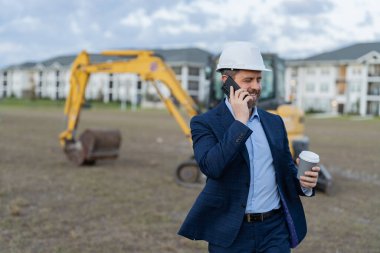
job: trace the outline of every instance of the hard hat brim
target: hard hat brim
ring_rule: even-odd
[[[267,68],[264,66],[235,66],[235,67],[230,65],[228,66],[224,66],[220,64],[218,64],[216,70],[216,71],[220,71],[225,69],[232,70],[245,70],[260,71],[264,71],[271,72],[272,70]]]

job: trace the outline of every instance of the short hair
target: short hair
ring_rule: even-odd
[[[220,73],[223,75],[229,76],[234,79],[236,75],[239,71],[240,70],[227,69],[224,69],[220,70]]]

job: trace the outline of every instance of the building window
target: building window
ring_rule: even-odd
[[[109,86],[108,84],[109,91],[108,96],[108,100],[110,103],[113,99],[113,94],[114,80],[114,76],[111,72],[109,75]]]
[[[380,76],[380,64],[374,64],[369,66],[368,75],[371,76]]]
[[[361,74],[361,70],[360,67],[354,67],[352,70],[352,74],[355,75],[360,75]]]
[[[309,69],[308,67],[306,71],[308,75],[315,75],[315,73],[316,73],[314,68],[309,67]]]
[[[314,92],[315,91],[315,87],[313,83],[307,83],[306,86],[306,91],[309,92]]]
[[[330,73],[329,69],[327,68],[322,68],[321,73],[323,75],[329,75]]]
[[[298,68],[291,68],[291,77],[295,78],[295,76],[296,78],[298,74],[297,69]]]
[[[176,75],[181,75],[182,73],[182,67],[180,66],[176,66],[172,67],[172,68]]]
[[[191,97],[194,101],[194,102],[198,104],[199,103],[198,96],[196,95],[191,95]]]
[[[137,83],[137,87],[138,91],[141,91],[142,87],[142,83],[141,80],[138,80]]]
[[[350,83],[350,87],[349,85],[350,89],[350,91],[353,92],[355,92],[356,88],[355,85],[356,87],[356,83]]]
[[[198,91],[199,87],[199,82],[197,81],[189,81],[188,84],[188,90],[191,91]]]
[[[368,89],[368,93],[366,94],[371,95],[376,95],[376,96],[380,95],[380,86],[375,83],[369,83]]]
[[[322,83],[320,87],[320,92],[325,93],[327,93],[329,90],[329,84],[327,83]]]
[[[56,72],[56,92],[55,97],[57,101],[59,98],[60,92],[59,94],[60,84],[60,72],[58,69]]]
[[[7,96],[7,72],[5,72],[7,71],[3,72],[3,92],[2,96],[5,97]]]
[[[353,82],[351,83],[350,84],[350,91],[353,92],[360,92],[361,86],[360,88],[361,83],[359,82]]]
[[[199,76],[200,70],[199,68],[195,67],[189,67],[189,72],[188,72],[190,76]]]
[[[42,82],[43,76],[43,71],[39,71],[39,75],[38,86],[38,97],[41,98],[42,98],[42,92],[43,80]]]

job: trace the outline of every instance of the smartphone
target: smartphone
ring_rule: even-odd
[[[238,89],[240,89],[239,85],[229,76],[228,76],[226,80],[222,86],[222,89],[225,94],[226,94],[229,99],[230,97],[230,87],[232,86],[234,90],[235,93]]]

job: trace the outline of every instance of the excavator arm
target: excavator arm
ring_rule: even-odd
[[[133,73],[139,75],[141,80],[152,82],[159,96],[172,116],[173,116],[188,140],[191,142],[190,130],[186,121],[175,104],[173,102],[170,96],[165,96],[158,86],[157,82],[161,83],[167,87],[171,94],[185,110],[189,118],[198,114],[197,107],[193,100],[181,86],[177,80],[173,71],[161,58],[154,56],[152,51],[136,50],[128,50],[126,51],[106,51],[101,53],[102,55],[111,56],[129,57],[129,60],[124,60],[92,64],[88,54],[84,51],[79,54],[73,63],[71,71],[70,84],[70,89],[66,101],[64,113],[66,117],[66,128],[60,135],[60,142],[65,152],[71,160],[78,164],[91,163],[98,159],[114,158],[118,155],[110,150],[116,150],[112,146],[120,147],[120,134],[116,132],[98,132],[92,131],[92,136],[89,132],[79,141],[76,140],[76,131],[80,116],[81,108],[85,101],[85,93],[89,78],[92,73]],[[107,147],[107,151],[101,153],[101,143]],[[92,147],[98,147],[95,152]],[[89,148],[87,143],[92,143]],[[96,146],[94,142],[98,142]]]

